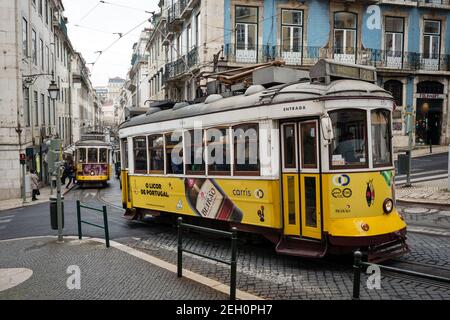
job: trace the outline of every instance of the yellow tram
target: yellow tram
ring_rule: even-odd
[[[75,144],[76,174],[76,180],[79,185],[94,184],[101,184],[106,186],[112,175],[111,155],[112,149],[111,145],[109,143],[99,140],[84,140],[86,141],[81,141]]]
[[[376,84],[377,76],[374,68],[321,60],[310,70],[310,79],[268,88],[258,85],[251,86],[243,95],[225,98],[220,95],[210,95],[204,103],[196,104],[179,103],[169,108],[150,108],[147,114],[130,119],[120,126],[123,204],[128,216],[138,219],[148,215],[178,215],[223,221],[241,231],[260,234],[271,240],[279,253],[307,257],[322,257],[329,253],[348,253],[357,248],[364,250],[370,261],[378,261],[407,252],[405,221],[395,208],[394,175],[392,136],[392,113],[395,107],[392,96]]]

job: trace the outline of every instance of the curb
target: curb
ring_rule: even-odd
[[[401,203],[412,204],[434,205],[445,206],[449,206],[450,208],[450,202],[437,202],[440,200],[433,200],[433,202],[431,202],[431,200],[416,199],[402,198],[397,198],[396,201]]]

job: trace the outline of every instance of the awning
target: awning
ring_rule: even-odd
[[[68,147],[63,151],[63,153],[68,154],[73,154],[75,151],[75,145],[72,145]]]

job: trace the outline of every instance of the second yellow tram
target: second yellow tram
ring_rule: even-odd
[[[111,154],[112,148],[110,144],[99,140],[87,140],[76,143],[75,148],[76,170],[76,180],[78,185],[99,184],[106,186],[111,178],[112,174]]]

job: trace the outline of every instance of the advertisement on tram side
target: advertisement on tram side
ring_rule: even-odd
[[[250,224],[264,227],[281,228],[280,208],[273,203],[279,203],[279,181],[266,180],[262,181],[225,179],[199,178],[146,177],[136,176],[130,176],[131,198],[134,207],[175,213],[246,224]]]

